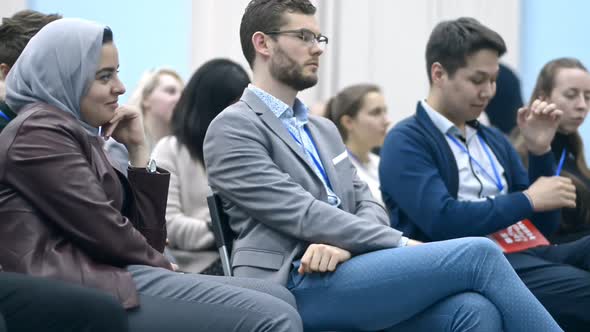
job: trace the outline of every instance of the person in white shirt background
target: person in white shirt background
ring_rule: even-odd
[[[382,146],[386,133],[392,123],[387,114],[387,108],[384,96],[378,86],[371,84],[357,84],[345,88],[327,102],[324,115],[335,123],[347,148],[350,159],[357,170],[358,176],[369,185],[372,195],[383,206],[378,174],[379,156],[371,151]]]

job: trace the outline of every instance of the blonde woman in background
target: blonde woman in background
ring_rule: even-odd
[[[387,114],[387,107],[385,103],[385,99],[378,86],[370,84],[357,84],[344,89],[328,101],[325,110],[325,115],[335,123],[347,148],[350,159],[357,170],[358,176],[369,185],[371,192],[376,200],[383,205],[378,174],[378,168],[380,157],[371,151],[382,145],[386,134],[391,122]]]
[[[178,73],[171,69],[161,68],[146,72],[140,80],[135,90],[129,99],[128,104],[136,107],[142,112],[145,132],[146,136],[146,140],[151,150],[161,138],[171,134],[171,128],[170,124],[173,110],[180,97],[184,86],[184,82]],[[120,170],[126,170],[128,165],[128,153],[124,146],[110,138],[105,145],[106,150],[113,161],[120,165]]]

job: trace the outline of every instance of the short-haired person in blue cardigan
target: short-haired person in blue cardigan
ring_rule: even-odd
[[[517,121],[529,151],[529,170],[528,175],[515,150],[500,131],[480,125],[475,121],[495,93],[495,82],[499,68],[498,59],[506,50],[504,42],[498,34],[470,17],[439,23],[433,31],[427,44],[426,55],[430,84],[428,98],[418,103],[416,114],[398,124],[388,135],[381,150],[380,179],[384,201],[390,214],[391,225],[409,237],[424,241],[436,241],[471,236],[485,236],[503,229],[527,218],[544,234],[549,234],[557,229],[559,222],[559,208],[575,206],[575,188],[569,179],[554,175],[556,162],[550,145],[557,128],[562,112],[553,105],[540,100],[533,102],[530,107],[519,109]],[[590,325],[590,315],[586,312],[590,306],[590,238],[584,238],[566,245],[538,247],[506,255],[519,276],[566,331],[587,330]]]

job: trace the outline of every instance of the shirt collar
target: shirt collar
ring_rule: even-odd
[[[295,116],[297,120],[301,123],[307,123],[309,111],[307,107],[300,99],[296,98],[292,109],[284,102],[265,91],[257,87],[252,84],[248,84],[248,88],[259,97],[277,118],[290,118]]]
[[[460,133],[460,130],[449,120],[441,114],[432,108],[425,100],[421,100],[421,105],[424,109],[431,120],[437,128],[443,135],[448,133],[451,134],[455,134],[455,132]]]
[[[462,137],[463,135],[460,129],[456,126],[449,120],[429,105],[425,100],[421,100],[421,104],[424,109],[431,120],[440,132],[444,135],[449,134],[454,136],[458,136]],[[465,129],[466,129],[465,138],[468,142],[472,137],[476,135],[477,131],[474,127],[473,129],[469,124],[466,124]]]

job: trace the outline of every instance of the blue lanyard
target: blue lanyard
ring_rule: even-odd
[[[11,120],[4,112],[0,111],[0,116],[4,118],[5,119],[10,122]]]
[[[494,162],[490,152],[487,146],[484,141],[478,133],[477,136],[488,158],[492,168],[494,174],[493,178],[487,171],[470,153],[455,137],[449,134],[446,134],[452,141],[456,145],[465,153],[468,155],[469,159],[473,161],[484,173],[486,175],[492,180],[493,180],[496,186],[500,193],[504,188],[503,183],[502,185],[501,179]]]
[[[316,166],[320,172],[324,180],[328,187],[332,190],[332,187],[329,179],[320,161],[316,159],[316,158],[312,152],[308,150],[298,138],[293,134],[289,128],[287,128],[287,129],[290,134],[299,145],[309,154],[313,161]],[[313,146],[316,151],[318,151],[312,136],[311,135],[307,127],[304,127],[305,132],[307,133]]]
[[[556,174],[554,175],[559,176],[562,170],[564,163],[566,155],[566,149],[564,146],[564,150],[563,148],[561,156],[559,162],[559,163],[557,167]]]

